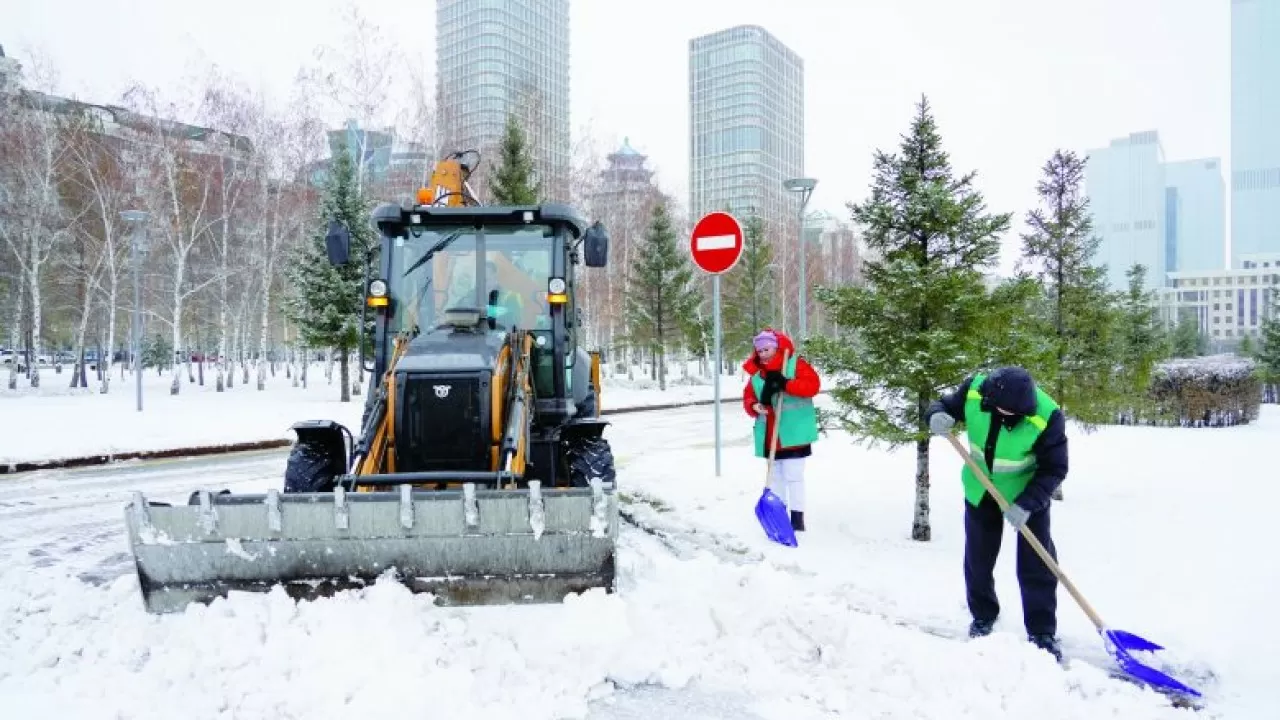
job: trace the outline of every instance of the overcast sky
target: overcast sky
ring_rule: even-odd
[[[1229,0],[787,0],[572,0],[572,120],[575,130],[588,125],[608,151],[626,136],[648,156],[662,186],[687,204],[688,39],[735,24],[760,24],[801,55],[805,63],[806,171],[820,180],[810,207],[846,216],[844,203],[865,196],[873,149],[895,147],[921,93],[928,93],[954,164],[958,171],[978,170],[978,183],[993,210],[1015,213],[1017,221],[1006,241],[1004,268],[1009,269],[1018,251],[1022,215],[1035,203],[1034,186],[1043,163],[1058,146],[1082,152],[1134,131],[1158,129],[1167,161],[1220,156],[1229,179]],[[0,42],[8,54],[24,61],[32,48],[46,54],[59,66],[61,90],[91,101],[113,101],[132,79],[165,89],[178,87],[199,63],[212,62],[282,97],[317,45],[339,43],[343,32],[338,11],[345,0],[224,0],[202,5],[160,0],[0,0]],[[360,6],[433,78],[436,9],[431,1],[362,0]]]

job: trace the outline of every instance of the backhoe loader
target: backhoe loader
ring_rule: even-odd
[[[314,599],[390,577],[449,606],[563,601],[565,595],[599,587],[614,592],[618,511],[612,451],[602,432],[600,357],[580,347],[582,316],[575,303],[574,267],[605,268],[610,240],[600,223],[589,225],[569,207],[550,203],[532,206],[481,206],[469,188],[467,153],[455,153],[437,163],[429,184],[409,204],[383,204],[371,214],[378,240],[367,254],[353,246],[350,229],[332,222],[325,242],[330,264],[365,262],[360,361],[372,375],[358,435],[331,419],[298,422],[281,489],[246,495],[199,488],[184,506],[153,502],[136,492],[124,513],[145,607],[153,613],[173,612],[239,591],[263,592],[279,587],[295,599]]]

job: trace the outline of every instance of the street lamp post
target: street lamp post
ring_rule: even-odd
[[[131,344],[135,378],[136,410],[141,413],[143,406],[141,349],[140,288],[140,264],[141,256],[146,250],[146,234],[145,222],[149,216],[145,211],[127,210],[120,213],[121,218],[131,227],[130,254],[133,278],[133,300]]]
[[[799,298],[798,318],[799,324],[799,340],[802,345],[807,338],[807,248],[805,244],[805,209],[818,180],[814,178],[794,178],[783,181],[783,186],[787,191],[800,193],[801,200],[798,213],[798,243],[800,259],[798,290]]]

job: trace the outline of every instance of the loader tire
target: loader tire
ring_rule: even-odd
[[[599,436],[577,436],[564,442],[564,455],[568,468],[568,475],[571,487],[589,487],[591,479],[598,478],[607,483],[616,483],[616,474],[613,454],[608,440]]]
[[[288,458],[285,472],[284,493],[295,493],[332,492],[335,486],[335,474],[333,460],[325,447],[314,443],[298,442],[293,447]]]

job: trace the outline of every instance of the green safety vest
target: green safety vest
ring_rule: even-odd
[[[793,396],[784,392],[780,395],[782,402],[781,423],[778,429],[778,447],[794,447],[814,443],[819,437],[816,407],[811,398]],[[766,432],[767,420],[763,414],[756,418],[754,429],[755,453],[756,457],[766,457]],[[798,355],[792,355],[785,364],[782,371],[785,378],[789,381],[795,377]],[[752,376],[751,383],[757,398],[761,398],[764,386],[764,377],[762,372],[758,372]]]
[[[994,410],[989,412],[981,408],[982,396],[979,389],[986,376],[978,373],[973,379],[966,397],[964,417],[971,457],[986,474],[1007,502],[1012,503],[1022,492],[1034,476],[1037,468],[1036,460],[1032,447],[1047,425],[1049,417],[1059,406],[1049,395],[1037,387],[1037,406],[1035,415],[1027,416],[1012,428],[1003,427],[997,439],[994,457],[994,469],[987,466],[984,455],[984,448],[993,418]],[[962,471],[962,479],[966,501],[977,507],[986,490],[966,463]]]

